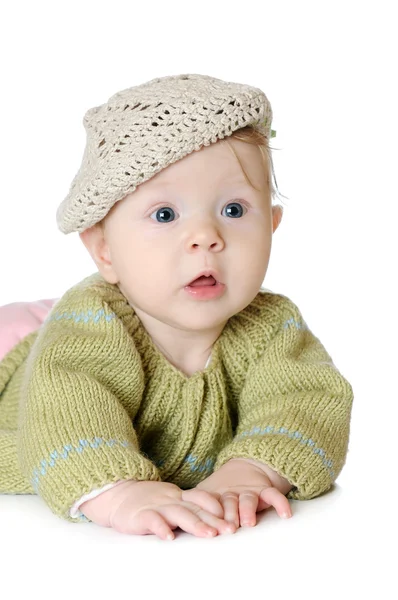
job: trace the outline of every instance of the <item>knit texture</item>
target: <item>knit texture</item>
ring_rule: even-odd
[[[243,84],[229,82],[203,75],[187,74],[153,79],[146,83],[117,92],[105,104],[89,109],[84,116],[83,121],[87,137],[82,163],[71,184],[69,192],[57,210],[57,221],[59,229],[66,234],[75,231],[81,232],[102,220],[116,202],[135,190],[138,185],[150,179],[160,171],[191,153],[231,135],[236,130],[251,125],[269,139],[276,133],[271,129],[272,113],[271,106],[265,94],[259,89]]]
[[[283,295],[260,291],[250,305],[229,320],[214,345],[210,365],[188,377],[167,361],[155,345],[139,319],[117,286],[108,284],[97,272],[70,289],[57,303],[38,332],[33,332],[6,355],[0,365],[0,493],[39,494],[56,515],[69,521],[88,520],[83,516],[73,520],[68,512],[78,498],[94,489],[121,479],[170,481],[185,489],[192,488],[231,458],[249,458],[266,463],[295,486],[287,497],[298,499],[311,499],[329,489],[344,465],[348,448],[350,418],[353,396],[351,386],[339,372],[321,343],[308,328],[295,304]]]

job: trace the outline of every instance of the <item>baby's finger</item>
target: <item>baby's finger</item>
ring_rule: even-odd
[[[258,495],[254,492],[247,490],[248,491],[241,492],[239,496],[239,517],[241,526],[252,526],[256,525],[256,514],[259,500]]]
[[[148,521],[148,529],[150,533],[154,533],[156,535],[162,540],[174,540],[175,536],[169,525],[165,519],[155,510],[148,511],[150,514],[147,519]],[[145,525],[145,518],[143,521],[143,525]]]
[[[235,533],[237,528],[233,522],[229,522],[223,519],[221,519],[206,511],[205,512],[201,508],[197,514],[201,518],[203,522],[212,527],[217,531],[217,533],[223,534],[228,533]]]
[[[215,493],[213,494],[206,491],[195,488],[188,490],[184,490],[182,493],[182,500],[192,502],[200,507],[206,511],[211,513],[220,518],[223,518],[224,512],[221,504],[219,500],[220,495]]]
[[[163,516],[154,510],[145,510],[140,512],[139,517],[139,527],[140,531],[134,531],[134,533],[145,534],[152,533],[156,535],[161,539],[166,540],[173,540],[175,536],[171,528]]]
[[[205,522],[206,513],[193,504],[192,505],[193,510],[191,510],[187,507],[175,504],[170,504],[168,505],[160,506],[158,509],[159,513],[162,515],[169,525],[182,528],[181,529],[198,537],[212,537],[216,536],[218,532],[216,528]],[[220,520],[213,516],[213,519]]]
[[[225,492],[222,496],[220,500],[224,510],[224,519],[227,521],[235,524],[236,528],[238,528],[240,523],[239,520],[239,509],[238,511],[239,499],[238,494],[234,492]]]
[[[260,493],[260,496],[267,504],[272,505],[275,509],[278,515],[283,518],[290,518],[292,515],[291,508],[288,500],[277,488],[273,487],[263,489]]]

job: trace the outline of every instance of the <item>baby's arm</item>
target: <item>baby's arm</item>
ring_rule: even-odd
[[[275,481],[277,474],[283,487],[286,481],[292,488],[288,493],[288,498],[309,499],[318,496],[330,488],[344,466],[348,447],[350,418],[353,396],[352,387],[339,372],[321,343],[307,327],[298,308],[287,297],[270,295],[267,306],[269,327],[272,331],[262,350],[258,347],[261,337],[255,340],[258,354],[249,364],[246,379],[236,407],[238,422],[233,440],[219,453],[214,468],[215,472],[231,459],[248,459],[265,465],[271,478]],[[265,326],[261,333],[265,339],[267,330]]]
[[[154,464],[140,452],[136,433],[132,423],[141,403],[144,381],[140,357],[128,332],[97,291],[73,289],[66,294],[43,325],[29,355],[21,394],[17,446],[19,465],[23,474],[55,514],[73,522],[69,512],[75,501],[93,490],[124,479],[159,480],[160,476]],[[125,386],[121,373],[132,373],[133,385]]]

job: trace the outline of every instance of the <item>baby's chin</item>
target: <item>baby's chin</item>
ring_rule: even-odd
[[[213,306],[209,303],[203,303],[199,307],[195,306],[190,306],[185,309],[181,309],[176,313],[170,313],[165,317],[165,321],[179,329],[194,333],[208,333],[211,331],[220,333],[228,321],[230,317],[236,314],[234,308],[229,307]]]
[[[161,303],[161,311],[174,321],[187,329],[200,330],[218,327],[222,324],[226,324],[229,319],[243,310],[251,303],[258,293],[259,290],[250,293],[244,293],[240,290],[232,294],[227,291],[221,297],[212,299],[196,299],[196,298],[182,295],[176,299],[171,299]]]

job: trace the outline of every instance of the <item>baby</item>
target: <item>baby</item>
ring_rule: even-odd
[[[106,104],[88,110],[83,119],[88,139],[81,166],[56,216],[62,233],[77,232],[99,270],[67,291],[49,311],[42,325],[24,336],[0,361],[0,494],[39,494],[55,515],[70,521],[91,521],[127,534],[153,534],[171,540],[177,527],[196,536],[213,536],[256,524],[256,513],[272,506],[280,517],[291,517],[289,498],[302,500],[316,497],[331,488],[346,462],[353,395],[351,386],[337,370],[325,348],[309,329],[296,305],[285,296],[262,288],[270,257],[272,235],[280,224],[283,208],[272,203],[275,193],[270,145],[272,113],[268,98],[257,88],[199,75],[184,75],[159,78],[113,95]]]

